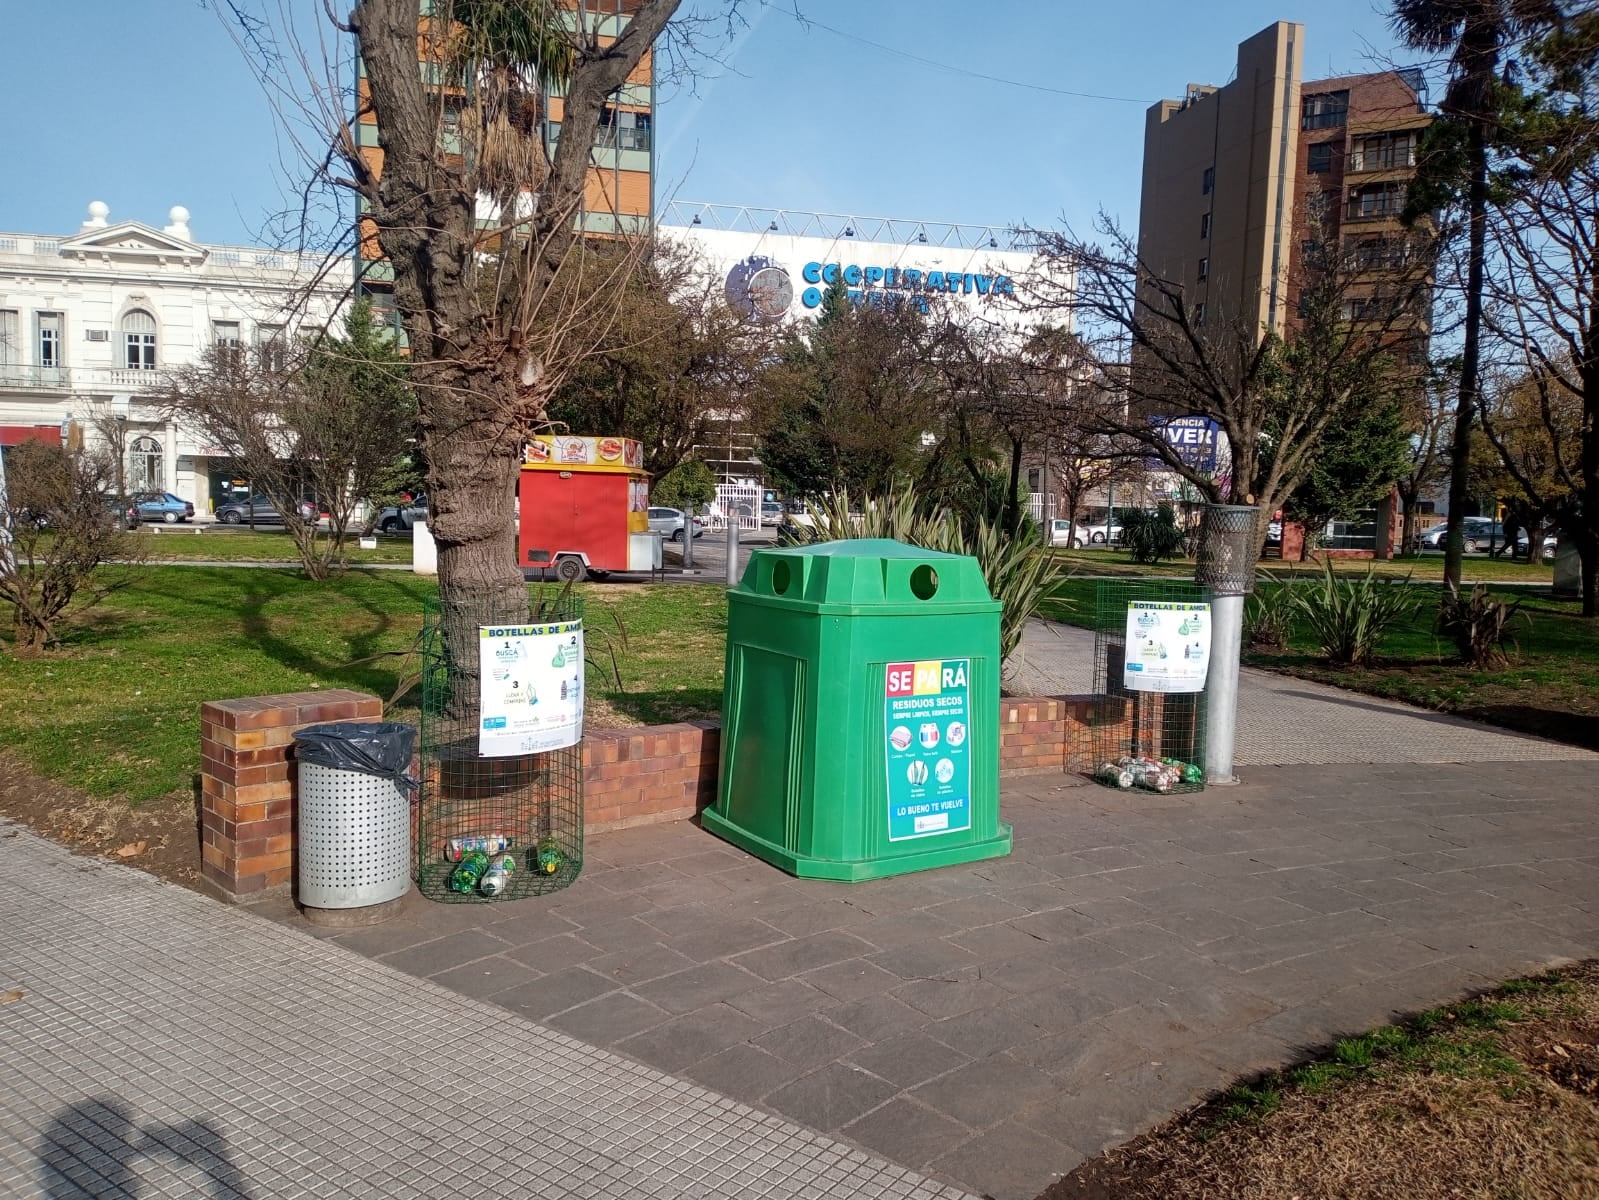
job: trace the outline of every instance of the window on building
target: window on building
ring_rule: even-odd
[[[1349,169],[1353,172],[1414,168],[1417,136],[1413,130],[1404,132],[1379,134],[1355,139],[1351,149]]]
[[[1404,208],[1406,200],[1406,186],[1402,183],[1383,183],[1356,189],[1351,193],[1347,215],[1347,219],[1374,219],[1398,216]]]
[[[257,325],[256,334],[258,358],[262,369],[271,372],[281,372],[284,368],[286,360],[285,328],[281,325]]]
[[[1324,142],[1311,145],[1308,149],[1308,172],[1313,173],[1326,173],[1331,171],[1332,167],[1333,151],[1335,143],[1331,142]]]
[[[1200,232],[1200,238],[1203,240],[1209,239],[1211,234],[1211,213],[1202,214]]]
[[[599,122],[596,128],[595,145],[630,150],[646,151],[650,149],[651,114],[618,109],[608,106],[601,110]]]
[[[230,362],[237,362],[243,346],[240,323],[236,321],[213,321],[213,343],[217,350],[218,360]]]
[[[1346,124],[1349,94],[1347,90],[1333,91],[1302,96],[1302,115],[1301,128],[1305,130],[1338,127]]]
[[[19,314],[17,310],[0,310],[0,365],[21,365],[21,347],[19,339]]]
[[[161,444],[154,437],[140,436],[133,439],[129,446],[128,478],[129,490],[134,492],[153,491],[163,491],[166,487]]]
[[[1206,302],[1200,302],[1195,306],[1194,313],[1194,320],[1197,325],[1204,325],[1206,317],[1207,307]]]
[[[62,314],[51,312],[39,312],[36,317],[38,356],[38,366],[53,368],[63,366],[63,340],[62,335],[63,321]]]
[[[1323,258],[1324,252],[1324,243],[1319,240],[1312,239],[1302,241],[1300,249],[1302,266],[1309,269],[1322,269],[1325,265]]]
[[[1209,261],[1208,257],[1201,257],[1198,261],[1198,282],[1205,282],[1208,278]]]
[[[121,323],[125,349],[125,365],[128,369],[141,370],[154,370],[156,366],[156,353],[157,345],[156,322],[152,314],[144,310],[134,309],[125,314]]]
[[[1214,167],[1208,167],[1204,169],[1202,177],[1202,194],[1210,194],[1214,187],[1215,175],[1215,171]]]

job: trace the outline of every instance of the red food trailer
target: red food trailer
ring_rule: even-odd
[[[551,569],[560,580],[573,581],[614,571],[647,571],[660,567],[659,538],[648,529],[649,476],[643,469],[643,446],[633,439],[554,434],[535,436],[526,447],[519,487],[519,562],[524,568]]]

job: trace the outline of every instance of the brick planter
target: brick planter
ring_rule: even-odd
[[[291,886],[295,867],[295,777],[292,753],[294,732],[307,725],[334,720],[382,720],[382,703],[375,697],[352,691],[334,690],[210,702],[202,706],[201,854],[203,876],[214,892],[229,900],[248,901]],[[716,800],[721,728],[711,721],[587,732],[583,745],[585,833],[593,833],[691,818]],[[1003,698],[1000,704],[1000,770],[1002,777],[1091,771],[1094,721],[1109,718],[1125,724],[1130,718],[1127,704],[1083,695],[1039,698]],[[491,777],[498,768],[494,760],[472,760],[474,771]]]

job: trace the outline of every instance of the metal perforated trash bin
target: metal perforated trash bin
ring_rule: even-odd
[[[395,722],[364,723],[338,722],[305,727],[295,733],[298,770],[299,902],[308,909],[354,909],[382,904],[403,897],[410,888],[410,780],[407,775],[415,744],[415,729]]]

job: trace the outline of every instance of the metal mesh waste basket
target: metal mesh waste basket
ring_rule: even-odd
[[[410,888],[410,782],[406,775],[414,749],[415,729],[405,724],[340,722],[306,727],[295,734],[298,767],[299,903],[311,909],[350,909],[377,905],[402,897]]]
[[[1255,571],[1259,548],[1257,524],[1258,510],[1255,506],[1207,505],[1204,510],[1201,536],[1196,559],[1195,581],[1221,595],[1248,595],[1254,591]]]

